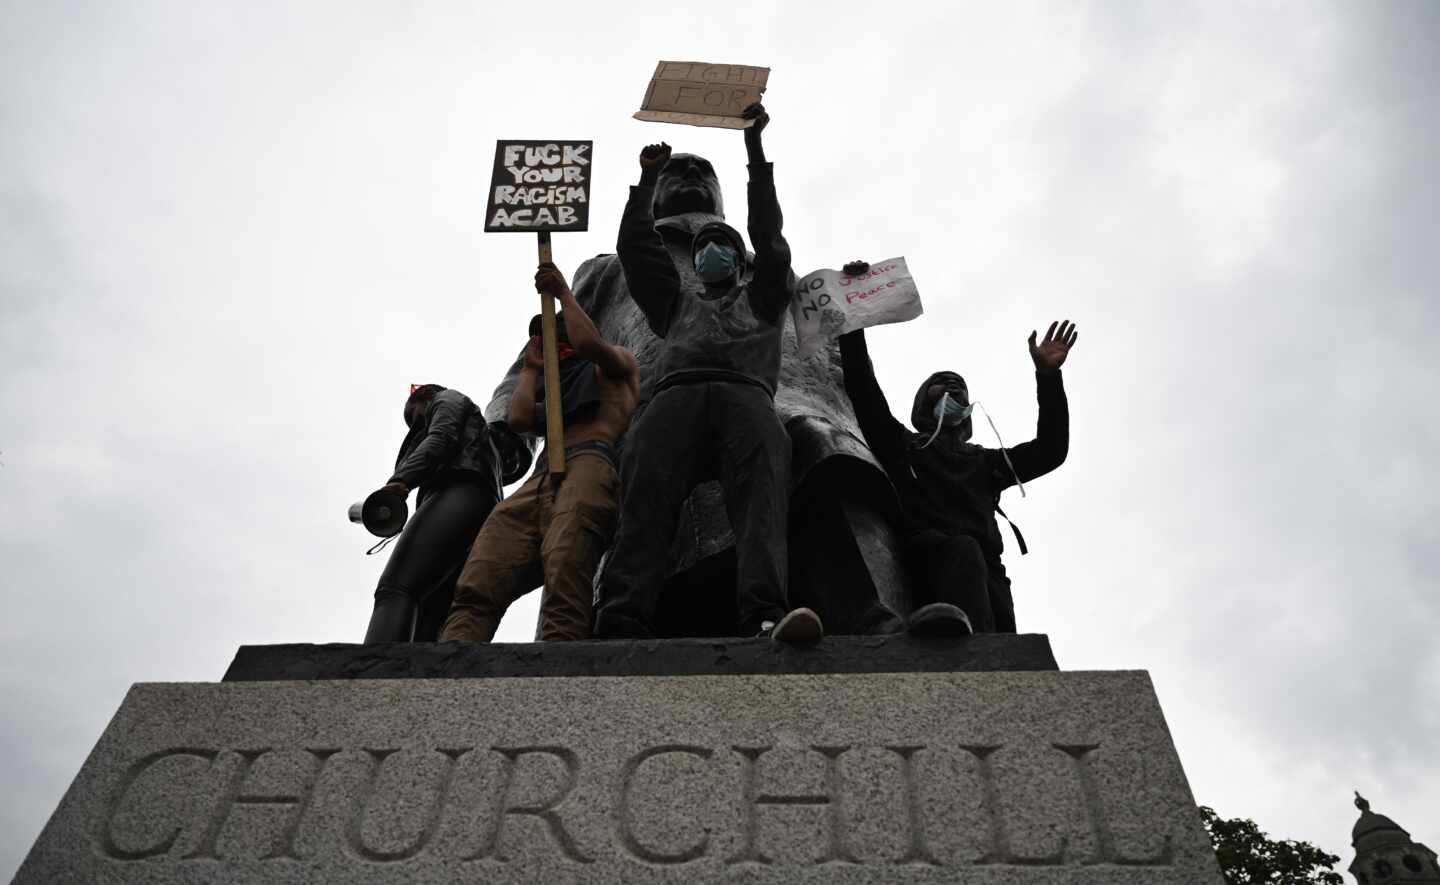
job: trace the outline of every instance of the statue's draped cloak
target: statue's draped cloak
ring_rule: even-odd
[[[774,406],[792,441],[791,522],[806,519],[805,501],[852,500],[862,502],[888,516],[896,512],[894,491],[880,466],[867,447],[844,388],[838,347],[834,342],[807,358],[800,355],[793,325],[786,319],[782,342],[781,370]],[[641,311],[630,296],[619,261],[614,254],[602,254],[583,263],[574,274],[572,288],[580,305],[587,311],[605,339],[633,351],[641,368],[641,411],[649,401],[663,341],[654,335]],[[699,486],[687,501],[669,558],[671,575],[734,545],[718,482],[710,481]],[[724,219],[708,213],[688,213],[659,219],[656,224],[686,288],[702,287],[691,262],[691,239],[702,224]],[[510,397],[517,381],[522,359],[518,357],[485,408],[487,421],[505,421]],[[509,483],[519,477],[514,470],[505,478]],[[534,452],[535,437],[525,437]]]

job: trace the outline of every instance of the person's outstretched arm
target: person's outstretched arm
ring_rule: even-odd
[[[761,136],[771,118],[759,102],[745,109],[746,118],[755,120],[753,125],[744,130],[749,172],[748,195],[748,231],[755,254],[755,271],[748,290],[751,304],[756,314],[771,323],[782,322],[784,313],[793,295],[796,280],[791,265],[791,252],[782,232],[783,218],[775,189],[772,164],[766,160]]]
[[[870,449],[897,487],[911,478],[906,455],[908,431],[890,412],[886,399],[875,377],[863,330],[856,330],[839,337],[844,384],[866,442]]]
[[[580,306],[563,274],[553,264],[543,263],[537,271],[535,281],[537,291],[555,298],[560,302],[569,343],[580,357],[594,363],[605,376],[617,380],[629,377],[638,370],[637,361],[630,351],[606,341],[585,310]]]
[[[1029,347],[1036,374],[1038,409],[1036,438],[1006,450],[1019,482],[1028,482],[1053,470],[1064,462],[1068,454],[1069,428],[1068,404],[1060,369],[1078,338],[1076,327],[1067,320],[1059,323],[1052,322],[1043,341],[1037,344],[1037,333],[1033,331],[1029,338]],[[992,467],[1005,486],[1014,483],[1009,468],[1002,463]]]
[[[661,171],[670,158],[671,148],[663,143],[645,146],[640,155],[641,177],[638,185],[632,186],[622,217],[617,244],[617,252],[630,294],[645,316],[653,332],[660,337],[665,337],[675,302],[680,296],[681,281],[659,232],[655,229],[653,213],[654,190]]]

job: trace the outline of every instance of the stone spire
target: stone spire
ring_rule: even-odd
[[[1369,802],[1357,792],[1354,805],[1362,812],[1352,831],[1352,842],[1356,855],[1348,869],[1361,885],[1440,885],[1440,863],[1435,852],[1424,845],[1412,841],[1408,833],[1387,817],[1371,811]]]

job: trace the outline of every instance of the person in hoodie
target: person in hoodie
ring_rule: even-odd
[[[433,641],[450,606],[454,583],[471,545],[501,495],[500,460],[482,413],[466,394],[431,383],[412,390],[402,412],[409,431],[400,448],[394,473],[384,489],[406,498],[413,489],[419,489],[418,507],[394,545],[374,595],[374,607],[363,642]]]
[[[548,456],[542,455],[530,480],[496,508],[479,532],[456,586],[453,604],[440,639],[490,642],[507,607],[543,582],[539,636],[544,641],[587,639],[592,632],[593,576],[612,535],[617,504],[616,443],[627,428],[639,398],[640,371],[633,353],[605,340],[576,300],[563,274],[552,263],[541,264],[535,276],[536,290],[559,301],[562,309],[556,319],[566,471],[562,474],[550,474]],[[545,429],[544,363],[538,314],[531,322],[521,378],[511,396],[508,425],[515,434],[543,434]]]
[[[680,193],[706,178],[697,158],[672,154],[668,144],[649,145],[640,152],[641,177],[631,191],[622,218],[616,251],[628,290],[660,344],[651,397],[625,439],[621,462],[621,507],[614,548],[602,578],[595,627],[598,638],[648,637],[655,634],[655,611],[665,574],[666,559],[684,503],[695,485],[711,477],[719,479],[735,540],[737,608],[741,635],[768,635],[783,642],[817,639],[824,630],[817,615],[807,607],[789,611],[786,592],[790,441],[772,403],[780,373],[782,332],[795,281],[773,180],[773,167],[765,158],[761,137],[770,117],[758,102],[744,111],[753,124],[743,132],[749,161],[749,234],[756,250],[752,260],[738,231],[719,221],[702,224],[691,240],[691,268],[677,268],[655,224],[653,209],[662,169],[674,160],[665,180]],[[694,176],[679,172],[688,163]]]
[[[963,611],[973,632],[1015,632],[1016,624],[1010,583],[1001,560],[1003,543],[995,517],[1001,493],[1012,485],[1028,482],[1061,466],[1068,452],[1068,406],[1060,370],[1079,335],[1069,320],[1051,324],[1042,342],[1032,330],[1028,345],[1036,374],[1038,413],[1036,438],[1009,448],[987,448],[969,442],[972,432],[971,403],[965,379],[953,371],[936,372],[920,384],[911,411],[912,432],[894,418],[875,377],[862,329],[839,337],[845,385],[869,446],[884,467],[900,497],[903,556],[926,606],[916,610],[913,619],[930,607],[956,606]],[[863,261],[846,265],[846,273],[864,273]],[[1017,530],[1015,535],[1024,553],[1024,543]]]

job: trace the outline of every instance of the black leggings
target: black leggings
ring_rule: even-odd
[[[364,640],[365,644],[408,641],[433,641],[448,610],[453,584],[484,521],[499,499],[493,487],[482,478],[456,477],[427,490],[426,497],[397,540],[375,591],[375,605]],[[431,604],[442,605],[446,611],[430,612]],[[423,603],[426,610],[416,622]]]

